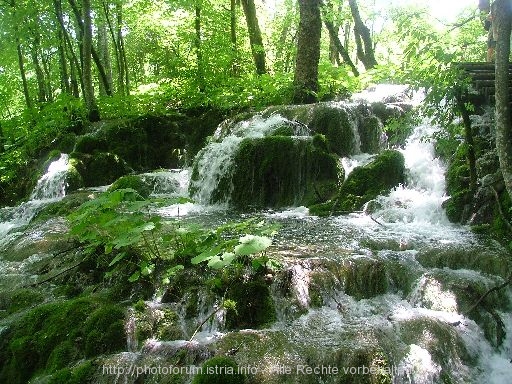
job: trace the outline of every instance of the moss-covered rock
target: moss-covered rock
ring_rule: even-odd
[[[128,188],[133,189],[143,197],[146,198],[151,194],[151,190],[150,185],[146,182],[144,180],[141,176],[137,175],[126,175],[128,176],[123,176],[117,180],[108,188],[108,192],[114,191],[120,189],[126,189]]]
[[[107,185],[112,183],[119,178],[131,172],[132,170],[124,160],[117,155],[106,152],[97,152],[93,154],[85,154],[74,152],[71,155],[77,170],[82,177],[85,187]]]
[[[79,299],[42,305],[31,310],[8,328],[2,336],[0,343],[0,360],[4,363],[0,369],[0,381],[16,384],[28,382],[34,374],[45,372],[50,373],[86,356],[96,356],[103,353],[110,353],[123,349],[126,343],[124,333],[124,310],[116,305],[104,303],[99,299]]]
[[[226,294],[226,298],[236,301],[236,311],[228,311],[226,317],[226,326],[228,329],[251,328],[258,328],[271,323],[275,320],[275,310],[274,305],[269,288],[265,282],[260,280],[255,280],[247,282],[235,282]]]
[[[345,181],[342,185],[338,194],[332,201],[311,206],[310,211],[311,215],[326,216],[333,214],[340,214],[355,211],[361,209],[364,204],[374,199],[378,196],[389,192],[393,188],[405,182],[405,161],[403,156],[400,152],[392,150],[387,150],[376,156],[373,161],[366,165],[361,167],[357,167],[350,173]]]
[[[371,115],[366,117],[361,118],[361,121],[359,125],[360,147],[361,152],[368,153],[376,153],[380,150],[382,143],[383,125],[379,118],[375,116]]]
[[[211,358],[204,363],[201,368],[201,372],[194,377],[192,384],[242,384],[246,382],[244,375],[238,372],[238,365],[232,358],[221,356],[217,356]]]
[[[72,212],[82,204],[90,200],[93,196],[90,192],[84,191],[78,191],[69,194],[65,196],[62,200],[55,202],[51,203],[43,208],[41,211],[39,211],[33,219],[33,221],[43,221],[56,216],[64,217],[68,215]]]
[[[8,315],[31,307],[35,305],[39,304],[45,300],[44,294],[37,290],[33,288],[19,288],[21,289],[8,290],[4,290],[0,291],[0,318],[4,318],[4,315]]]
[[[358,130],[358,118],[356,113],[352,107],[336,103],[323,102],[309,105],[290,105],[271,107],[262,112],[263,116],[267,117],[275,113],[279,114],[293,121],[297,121],[308,126],[312,133],[320,133],[326,136],[331,145],[332,150],[341,156],[347,156],[358,152],[360,140]]]
[[[327,200],[334,195],[343,176],[343,172],[336,157],[322,149],[325,143],[319,138],[314,139],[308,138],[301,139],[283,136],[271,136],[257,139],[243,139],[233,161],[234,169],[225,173],[220,180],[218,186],[212,193],[211,203],[229,201],[234,207],[244,209],[249,206],[264,207],[279,207],[295,205],[307,205]],[[199,176],[196,169],[192,176],[193,180]]]
[[[381,294],[385,294],[388,290],[388,278],[386,268],[384,261],[366,257],[355,257],[344,262],[344,275],[345,293],[353,297],[358,300],[371,298]]]

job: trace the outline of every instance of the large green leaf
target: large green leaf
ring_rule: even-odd
[[[258,253],[266,249],[272,244],[272,240],[270,238],[263,236],[250,235],[246,235],[240,238],[240,244],[236,246],[234,251],[237,256],[249,255],[251,254]]]
[[[204,261],[212,259],[213,257],[217,255],[222,251],[223,247],[223,245],[222,244],[207,250],[198,255],[191,259],[191,263],[194,264],[198,264]]]
[[[220,269],[227,266],[231,264],[236,257],[235,253],[227,252],[219,256],[219,255],[212,257],[207,265],[214,269]]]

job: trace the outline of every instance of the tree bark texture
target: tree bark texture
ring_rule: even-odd
[[[100,60],[104,68],[108,87],[111,91],[113,89],[112,72],[112,66],[110,58],[110,51],[108,41],[108,37],[107,26],[106,21],[100,23],[98,27],[98,35],[97,39],[98,51]],[[100,94],[104,96],[108,94],[100,78]]]
[[[259,75],[266,73],[266,60],[261,31],[259,25],[254,0],[241,0],[241,2],[245,15],[248,28],[251,50],[256,69],[256,73]]]
[[[17,46],[18,64],[20,72],[20,75],[22,80],[23,92],[26,104],[28,109],[32,109],[32,101],[30,97],[30,96],[24,63],[24,61],[21,43],[20,43],[18,37],[17,39]]]
[[[370,69],[376,66],[377,62],[375,58],[373,44],[370,31],[368,27],[364,23],[360,15],[358,6],[356,0],[349,0],[349,4],[354,22],[354,29],[357,52],[357,56],[361,61],[366,69]]]
[[[297,104],[308,103],[313,103],[317,101],[317,94],[319,86],[318,81],[318,69],[320,54],[320,43],[322,22],[320,12],[320,0],[299,0],[300,17],[298,35],[296,64],[294,78],[294,89],[293,102]]]
[[[509,68],[510,44],[512,12],[512,6],[510,0],[495,0],[492,8],[493,24],[493,28],[497,36],[493,36],[496,41],[495,74],[495,95],[496,145],[501,169],[508,194],[512,199],[512,121],[510,111],[509,80]]]
[[[239,72],[238,53],[237,34],[236,30],[237,22],[237,0],[230,0],[230,36],[232,57],[231,70],[233,76],[238,76]]]

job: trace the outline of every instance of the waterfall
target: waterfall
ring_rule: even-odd
[[[267,118],[257,115],[251,119],[234,124],[232,127],[228,127],[229,131],[223,138],[221,133],[217,132],[220,141],[210,143],[199,152],[197,156],[198,160],[197,167],[198,178],[191,181],[191,189],[194,191],[192,196],[195,201],[201,204],[206,204],[210,203],[212,194],[222,180],[228,178],[232,172],[234,167],[233,160],[242,141],[246,138],[262,138],[280,126],[288,124],[293,125],[293,123],[281,116],[276,114]]]
[[[67,184],[66,183],[66,178],[69,167],[69,156],[66,154],[61,154],[60,158],[50,164],[46,173],[38,180],[37,184],[32,193],[30,199],[33,200],[39,200],[61,198],[65,196]]]
[[[45,206],[64,197],[66,193],[67,181],[66,179],[69,171],[69,156],[66,154],[62,154],[58,159],[50,163],[46,173],[40,177],[30,196],[29,200],[17,206],[0,208],[0,246],[9,239],[5,236],[10,232],[29,223],[32,218]]]

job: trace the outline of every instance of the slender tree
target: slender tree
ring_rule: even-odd
[[[254,0],[241,0],[241,2],[244,12],[249,33],[249,37],[252,54],[256,69],[256,73],[261,75],[267,73],[266,66],[265,50],[264,48],[262,36],[257,16],[256,8]]]
[[[92,79],[92,31],[91,8],[91,0],[82,0],[83,24],[83,30],[84,34],[83,39],[83,79],[85,88],[84,97],[89,121],[99,121],[100,117],[99,110],[96,103]]]
[[[232,61],[231,68],[233,76],[238,76],[239,72],[238,53],[237,34],[236,30],[237,22],[237,0],[230,0],[230,36],[232,57]]]
[[[202,52],[201,23],[201,11],[202,1],[200,0],[195,4],[195,17],[194,21],[195,29],[195,36],[194,43],[196,51],[197,65],[197,74],[199,91],[204,93],[205,89],[205,79],[203,57]]]
[[[320,48],[321,30],[322,24],[320,12],[320,0],[299,0],[300,18],[298,34],[297,53],[296,64],[294,78],[294,89],[293,102],[297,104],[304,103],[312,103],[317,101],[317,94],[319,86],[318,81],[318,69],[320,54]]]
[[[509,72],[510,62],[509,58],[510,54],[510,46],[512,15],[512,6],[510,0],[495,0],[492,7],[493,31],[496,43],[495,66],[495,96],[496,100],[495,109],[496,131],[496,143],[501,169],[508,194],[512,199],[512,121],[511,117],[509,89],[510,79]]]
[[[370,31],[368,27],[364,23],[361,18],[357,2],[356,0],[349,0],[349,4],[354,22],[354,29],[357,52],[357,56],[361,61],[366,69],[370,69],[376,66],[377,62],[375,58],[373,43]]]
[[[105,91],[107,95],[111,95],[112,93],[111,89],[110,89],[105,69],[102,64],[99,56],[95,48],[91,42],[91,54],[94,61],[98,70],[100,76],[100,80],[103,84]],[[85,24],[85,19],[83,19],[78,6],[75,0],[68,0],[71,7],[75,16],[81,34],[84,35],[89,32],[85,31],[87,27]],[[90,10],[90,0],[82,0],[82,8],[87,8],[85,3],[88,3]],[[91,27],[91,40],[92,38],[92,25]],[[85,14],[85,11],[82,9],[82,13]],[[89,11],[89,18],[91,17]],[[85,35],[84,38],[85,41]]]

